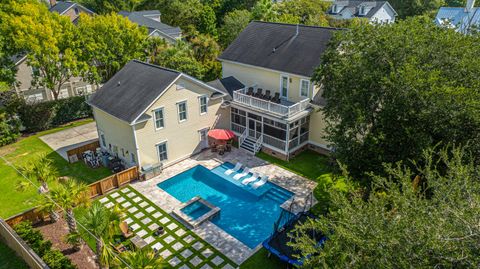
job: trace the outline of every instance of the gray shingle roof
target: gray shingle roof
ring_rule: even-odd
[[[92,96],[87,103],[130,124],[147,109],[149,105],[163,93],[171,83],[175,81],[182,73],[164,68],[139,61],[133,60],[128,63],[97,91]]]
[[[311,77],[315,69],[320,63],[320,59],[334,33],[342,29],[298,25],[298,35],[297,32],[297,25],[289,24],[262,22],[254,21],[249,24],[219,57],[220,60],[227,60],[260,67]]]
[[[174,27],[155,20],[147,16],[158,15],[160,16],[160,12],[155,10],[149,10],[147,11],[138,11],[134,12],[120,11],[119,14],[127,18],[131,21],[137,23],[137,24],[148,28],[150,34],[156,30],[157,30],[168,36],[169,36],[173,39],[179,38],[181,35],[181,29],[178,27]]]
[[[371,18],[374,15],[380,10],[387,1],[368,1],[355,0],[351,0],[347,1],[335,1],[334,4],[343,9],[336,11],[338,12],[334,14],[342,13],[345,10],[350,10],[350,11],[354,16],[361,17]],[[370,10],[364,15],[360,15],[359,11],[361,6],[364,6]],[[330,15],[335,13],[332,13],[332,7],[329,11]]]
[[[209,85],[215,88],[224,93],[231,98],[233,96],[233,92],[237,90],[241,89],[245,87],[245,85],[243,84],[234,77],[230,76],[225,78],[215,80],[207,83]]]
[[[57,1],[55,5],[52,7],[50,9],[51,12],[56,12],[60,14],[62,14],[68,10],[76,6],[82,7],[81,8],[85,11],[91,14],[94,12],[74,2],[66,1]]]

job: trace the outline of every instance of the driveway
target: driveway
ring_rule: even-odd
[[[65,159],[68,161],[67,152],[69,150],[92,142],[98,139],[98,135],[95,121],[84,125],[68,129],[58,132],[42,136],[39,138],[43,141],[50,147],[58,153]]]

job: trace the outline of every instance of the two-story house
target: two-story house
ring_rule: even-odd
[[[328,151],[327,143],[323,137],[325,124],[323,114],[319,109],[324,105],[321,89],[313,84],[311,80],[313,74],[330,39],[340,29],[254,21],[249,24],[219,57],[222,64],[223,78],[232,77],[246,86],[242,89],[232,92],[230,128],[240,136],[240,146],[254,153],[260,149],[279,158],[288,159],[307,147],[323,152]]]
[[[182,37],[181,29],[178,27],[173,27],[161,22],[161,15],[160,11],[156,10],[147,10],[145,11],[136,11],[134,12],[120,11],[119,14],[127,18],[131,21],[147,28],[149,36],[158,37],[162,38],[169,42],[173,43]]]
[[[441,7],[438,12],[436,16],[435,22],[438,26],[450,28],[454,29],[458,32],[466,34],[472,31],[480,31],[480,8],[475,6],[475,0],[467,0],[466,7]]]
[[[222,105],[224,93],[209,85],[183,73],[135,60],[128,63],[98,91],[92,95],[88,102],[92,107],[97,126],[101,148],[122,159],[125,163],[142,167],[161,163],[166,166],[182,160],[208,147],[207,133],[210,128],[228,128],[228,118],[229,110]]]
[[[395,19],[398,14],[390,4],[386,1],[372,1],[350,0],[337,0],[339,1],[334,1],[328,12],[329,15],[337,19],[365,18],[369,20],[369,22],[376,23],[394,23]]]
[[[40,102],[54,99],[51,91],[45,88],[33,85],[33,79],[36,72],[39,71],[27,64],[27,54],[14,56],[13,60],[17,69],[16,78],[17,85],[14,87],[18,95],[24,97],[27,101],[34,102]],[[70,17],[71,21],[75,23],[79,17],[81,13],[92,15],[94,12],[76,3],[67,1],[60,1],[50,0],[50,11],[60,13],[58,14]],[[73,77],[62,86],[58,98],[65,98],[74,96],[90,94],[96,90],[97,86],[84,81],[79,77]]]

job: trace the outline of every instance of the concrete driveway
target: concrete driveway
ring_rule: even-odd
[[[84,125],[68,129],[58,132],[42,136],[39,138],[68,161],[67,151],[73,148],[75,148],[94,141],[94,140],[98,140],[98,135],[95,121]]]

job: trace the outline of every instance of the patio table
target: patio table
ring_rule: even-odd
[[[148,245],[147,244],[140,236],[136,235],[131,239],[131,242],[139,249],[141,249]]]

